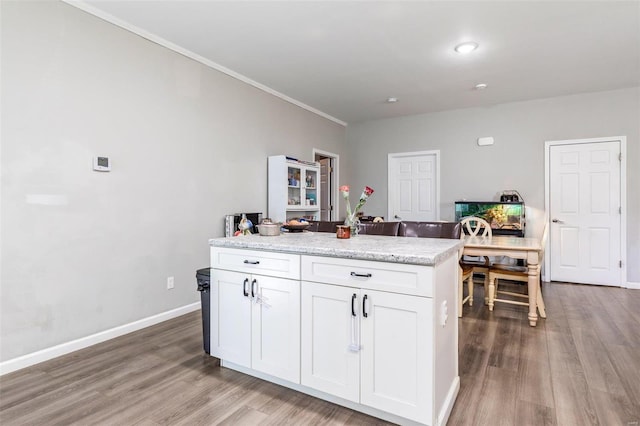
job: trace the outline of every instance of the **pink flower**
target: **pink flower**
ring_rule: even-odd
[[[347,217],[353,219],[359,210],[363,206],[370,195],[373,194],[374,190],[366,185],[365,187],[353,212],[352,212],[349,200],[349,185],[343,185],[339,188],[342,195],[346,202],[346,207]]]

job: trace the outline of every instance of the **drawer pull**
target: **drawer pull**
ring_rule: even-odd
[[[361,274],[355,272],[351,272],[350,275],[353,277],[359,277],[368,278],[372,277],[372,275],[371,273]]]
[[[366,311],[366,301],[368,297],[366,294],[365,294],[363,298],[363,317],[366,318],[368,317],[368,313]]]
[[[355,306],[355,301],[357,297],[358,296],[354,293],[352,296],[351,306],[352,312],[352,316],[355,317],[356,317]]]
[[[260,262],[261,261],[256,261],[244,260],[244,264],[258,265]]]
[[[249,280],[250,279],[246,278],[243,283],[243,295],[246,297],[248,297],[249,294],[247,286],[249,282]]]

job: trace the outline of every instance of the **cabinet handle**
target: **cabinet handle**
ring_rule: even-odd
[[[247,286],[249,282],[249,280],[250,279],[246,278],[243,283],[243,293],[245,297],[249,297],[247,296],[249,295]]]
[[[367,318],[368,317],[368,313],[366,311],[366,301],[368,297],[366,294],[365,294],[363,298],[363,317]]]
[[[352,310],[352,316],[355,317],[356,317],[355,306],[355,301],[357,297],[358,296],[354,293],[352,296],[351,306]]]
[[[255,298],[255,292],[257,281],[258,280],[254,279],[251,284],[251,294],[252,298]]]
[[[350,275],[353,277],[359,277],[368,278],[372,277],[372,275],[371,273],[361,274],[355,272],[351,272]]]
[[[244,264],[258,265],[260,262],[261,261],[256,261],[244,260]]]

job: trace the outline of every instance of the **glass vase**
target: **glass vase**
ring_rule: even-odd
[[[347,216],[345,219],[344,225],[350,227],[352,237],[357,236],[359,231],[360,221],[358,217],[354,215],[350,215],[352,216]]]

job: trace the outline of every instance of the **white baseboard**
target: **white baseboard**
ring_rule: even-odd
[[[200,309],[201,303],[198,302],[155,315],[91,335],[25,355],[2,362],[0,362],[0,376],[73,352],[141,329],[154,325],[159,323]]]
[[[635,289],[640,290],[640,282],[627,282],[625,286],[623,287],[630,289]]]
[[[448,392],[442,407],[434,407],[440,410],[438,417],[438,426],[444,426],[446,425],[453,408],[457,396],[459,392],[460,386],[460,379],[457,375],[454,381],[453,381]]]

